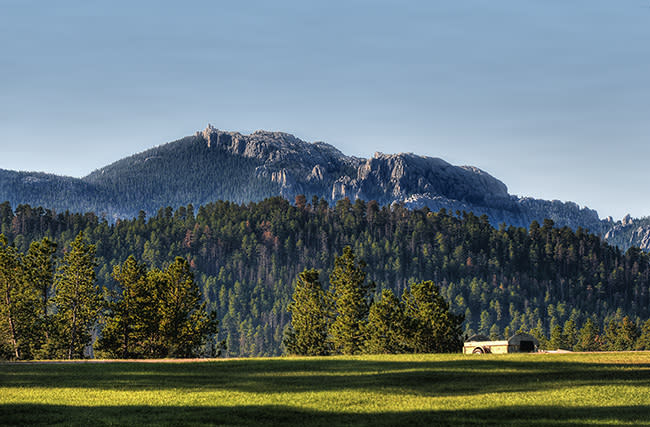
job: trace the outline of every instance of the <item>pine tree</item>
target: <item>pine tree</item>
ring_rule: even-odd
[[[617,320],[611,319],[605,327],[604,334],[604,349],[608,351],[616,351],[620,350],[617,345],[618,338],[619,332],[619,323]]]
[[[583,325],[579,333],[578,340],[574,348],[577,351],[598,351],[602,349],[599,335],[599,331],[596,325],[592,319],[588,318]]]
[[[544,328],[541,320],[538,320],[537,324],[535,328],[531,329],[529,333],[538,340],[538,348],[541,350],[547,350],[549,346],[549,340],[546,336],[544,332]]]
[[[330,333],[334,351],[343,354],[356,354],[361,351],[364,337],[363,332],[369,309],[369,304],[368,300],[370,292],[375,284],[364,284],[366,276],[365,267],[365,262],[355,260],[355,256],[350,246],[345,246],[343,254],[335,259],[335,267],[330,276],[330,283],[333,289],[336,317],[330,328]]]
[[[578,339],[578,332],[575,323],[573,319],[570,319],[565,322],[563,330],[563,334],[565,341],[566,349],[572,351]]]
[[[317,356],[329,354],[330,350],[328,340],[328,330],[331,319],[331,305],[330,298],[323,289],[319,279],[319,272],[314,269],[309,270],[305,269],[297,278],[292,300],[287,309],[291,314],[291,324],[284,341],[285,348],[289,354]]]
[[[417,353],[447,353],[460,351],[463,345],[462,332],[463,316],[452,314],[448,304],[440,294],[439,288],[431,281],[425,281],[412,285],[403,295],[404,310],[408,325],[408,332],[411,350]]]
[[[500,329],[497,323],[495,323],[490,327],[489,336],[490,340],[498,340],[501,338]]]
[[[133,256],[129,256],[123,264],[114,267],[112,276],[117,283],[121,291],[115,291],[116,295],[107,304],[108,311],[101,337],[97,344],[97,350],[106,352],[109,357],[127,358],[132,357],[146,357],[148,352],[146,351],[148,334],[145,332],[153,325],[157,325],[157,295],[148,287],[146,266],[137,262]]]
[[[625,316],[620,323],[618,329],[618,333],[615,346],[617,350],[626,351],[630,351],[635,349],[636,345],[637,338],[639,337],[639,333],[638,329],[636,325],[629,317]]]
[[[97,262],[95,257],[96,247],[85,243],[83,233],[79,233],[64,256],[55,278],[55,292],[54,303],[56,307],[56,313],[53,317],[53,321],[56,347],[58,347],[57,356],[69,359],[83,357],[85,348],[92,343],[92,333],[96,325],[102,306],[102,297],[99,288],[95,282]]]
[[[639,337],[637,340],[636,349],[639,350],[650,350],[650,318],[644,322],[644,323],[641,329]]]
[[[161,342],[166,357],[196,357],[202,355],[202,349],[217,332],[216,312],[208,312],[206,302],[202,300],[202,295],[195,281],[188,262],[183,258],[177,257],[162,273],[151,276],[161,287],[158,301],[159,305]]]
[[[32,242],[24,258],[24,279],[27,287],[37,299],[33,313],[33,333],[30,340],[33,356],[39,358],[49,358],[50,332],[52,327],[50,317],[52,308],[51,301],[54,283],[56,243],[44,237],[41,241]]]
[[[21,262],[18,254],[14,247],[9,245],[4,235],[0,235],[0,329],[0,333],[2,333],[6,348],[13,358],[17,359],[21,359],[22,355],[21,349],[22,345],[21,322],[20,324],[21,312],[24,306],[21,284],[22,280],[21,273]]]
[[[403,306],[399,299],[395,296],[391,290],[383,290],[380,300],[371,305],[365,330],[366,337],[363,348],[365,353],[376,354],[393,354],[404,353],[408,347],[408,338],[406,335],[406,321]]]
[[[551,329],[550,337],[549,342],[549,348],[554,350],[559,349],[566,349],[567,345],[566,339],[561,327],[556,324]]]

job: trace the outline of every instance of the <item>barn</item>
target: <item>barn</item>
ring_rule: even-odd
[[[487,336],[478,334],[470,337],[465,341],[463,349],[463,354],[481,354],[490,353],[494,354],[517,353],[528,353],[537,351],[539,343],[537,339],[531,335],[523,333],[519,333],[514,335],[507,340],[502,340],[496,341],[490,340]]]

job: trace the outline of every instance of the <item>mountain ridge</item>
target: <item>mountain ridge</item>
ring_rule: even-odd
[[[64,177],[38,172],[21,172],[0,170],[0,199],[9,201],[13,206],[25,203],[57,210],[92,211],[112,219],[135,217],[142,210],[151,215],[164,206],[202,205],[219,199],[245,203],[279,195],[293,201],[298,194],[323,198],[332,205],[342,198],[375,200],[384,205],[399,203],[413,209],[426,207],[432,210],[471,211],[478,215],[486,214],[493,225],[505,224],[526,227],[534,220],[540,222],[549,217],[556,225],[588,229],[594,233],[612,238],[622,234],[613,221],[600,219],[596,211],[572,202],[551,201],[511,195],[503,182],[475,166],[455,166],[442,159],[409,153],[388,154],[377,152],[368,159],[345,155],[335,147],[322,141],[306,142],[289,133],[259,130],[247,135],[236,132],[220,130],[210,125],[190,136],[137,153],[95,170],[83,178]],[[635,243],[650,247],[650,226],[639,235],[617,240],[623,249]]]

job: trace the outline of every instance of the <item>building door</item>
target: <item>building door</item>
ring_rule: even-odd
[[[520,351],[523,352],[533,352],[535,348],[534,343],[535,342],[531,341],[525,340],[527,341],[521,341],[520,344]]]

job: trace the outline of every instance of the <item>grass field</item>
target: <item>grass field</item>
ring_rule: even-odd
[[[609,425],[613,424],[650,425],[650,353],[595,353],[589,354],[506,355],[416,355],[359,357],[245,359],[187,363],[116,362],[106,363],[0,363],[0,425],[153,425],[353,425]]]

